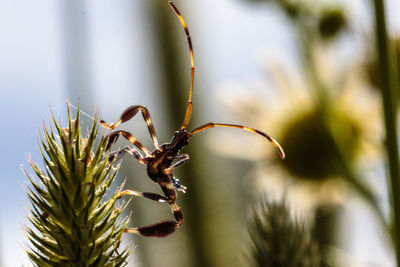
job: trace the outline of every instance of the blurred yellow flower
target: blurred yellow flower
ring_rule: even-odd
[[[296,210],[309,215],[318,205],[341,203],[350,192],[343,177],[343,166],[341,157],[345,158],[348,164],[357,171],[371,167],[371,159],[379,154],[378,144],[381,137],[379,99],[371,90],[364,90],[364,84],[355,68],[348,70],[341,70],[342,75],[328,75],[327,62],[320,61],[317,65],[325,67],[318,70],[323,83],[331,85],[324,103],[313,94],[312,87],[294,73],[287,73],[277,65],[268,67],[269,80],[250,86],[226,84],[220,89],[222,106],[241,119],[243,124],[266,132],[280,142],[286,153],[286,158],[282,162],[268,143],[261,139],[250,136],[242,142],[237,142],[239,133],[231,132],[219,132],[208,140],[209,145],[220,154],[246,160],[257,161],[256,167],[250,176],[258,179],[252,179],[252,189],[266,192],[269,197],[280,199],[284,195]],[[271,81],[278,90],[271,90]],[[338,145],[342,150],[338,151]]]

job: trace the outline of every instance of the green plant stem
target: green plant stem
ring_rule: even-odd
[[[342,173],[345,178],[345,181],[354,189],[373,211],[381,226],[387,233],[390,240],[395,247],[395,240],[393,237],[390,226],[378,204],[373,192],[365,185],[351,167],[349,163],[350,161],[345,156],[344,150],[347,148],[342,146],[339,141],[340,139],[338,135],[335,131],[330,122],[330,108],[331,102],[327,93],[327,85],[322,82],[318,74],[314,59],[312,53],[314,44],[306,25],[299,23],[299,27],[298,31],[300,32],[299,38],[301,41],[300,49],[301,49],[302,60],[305,67],[308,79],[313,86],[316,99],[319,103],[326,129],[330,132],[338,155],[339,155],[342,167]]]
[[[345,158],[344,152],[343,154],[344,148],[339,144],[337,136],[331,128],[332,134],[336,148],[340,157],[342,168],[343,175],[346,177],[346,181],[359,195],[369,206],[372,210],[377,218],[381,226],[386,232],[389,239],[395,244],[391,231],[390,227],[386,220],[384,215],[378,204],[376,199],[373,193],[368,186],[365,185],[358,176],[352,169],[348,162],[350,161]]]
[[[385,9],[383,0],[373,0],[376,24],[376,46],[378,57],[379,68],[378,69],[382,94],[384,117],[386,132],[386,146],[388,157],[390,179],[389,183],[391,186],[391,202],[393,210],[394,226],[393,232],[395,243],[395,247],[397,262],[397,266],[400,266],[400,248],[399,244],[400,238],[400,179],[399,160],[397,134],[396,127],[397,93],[396,89],[397,85],[396,75],[394,65],[391,61],[392,59],[386,27],[385,14]]]
[[[305,23],[299,20],[298,25],[298,36],[300,43],[300,49],[301,59],[305,70],[305,74],[310,84],[314,94],[314,96],[318,102],[322,111],[325,113],[328,108],[329,102],[329,97],[327,93],[327,86],[321,80],[318,73],[313,54],[315,47],[315,41],[312,35],[311,31]]]

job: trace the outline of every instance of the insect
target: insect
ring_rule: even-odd
[[[99,122],[106,128],[113,130],[122,123],[126,122],[132,118],[140,111],[146,123],[156,150],[152,152],[139,142],[130,132],[123,130],[116,130],[109,133],[106,137],[108,141],[107,149],[108,151],[120,136],[124,137],[132,144],[122,149],[115,151],[110,154],[110,160],[117,160],[127,153],[136,158],[139,162],[147,167],[147,174],[151,180],[159,184],[164,195],[147,192],[140,192],[132,190],[126,190],[120,193],[120,197],[127,195],[139,196],[158,202],[168,203],[172,211],[175,220],[166,220],[151,225],[134,228],[127,228],[124,232],[134,233],[142,236],[155,237],[164,237],[174,232],[184,222],[183,214],[180,208],[176,203],[177,191],[185,193],[187,189],[173,174],[173,170],[189,160],[189,155],[185,154],[180,154],[180,150],[189,143],[192,136],[202,131],[216,127],[223,127],[236,128],[255,133],[262,136],[272,143],[278,151],[281,158],[285,157],[284,152],[278,142],[268,135],[258,130],[240,125],[210,122],[202,125],[191,131],[187,129],[191,116],[192,110],[192,101],[194,78],[194,59],[192,43],[188,28],[180,12],[173,3],[169,1],[171,7],[179,19],[187,38],[190,53],[191,71],[191,78],[189,94],[185,116],[179,130],[175,132],[169,143],[159,144],[155,129],[148,110],[145,106],[137,105],[131,106],[121,113],[119,120],[111,125],[102,120]]]

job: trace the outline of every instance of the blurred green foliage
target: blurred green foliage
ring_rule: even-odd
[[[287,16],[291,20],[296,23],[304,23],[305,22],[314,28],[315,33],[320,35],[319,36],[323,39],[329,40],[338,36],[339,33],[346,29],[348,22],[343,7],[336,4],[328,4],[316,1],[310,1],[302,0],[304,1],[290,0],[247,0],[250,2],[259,2],[272,3],[278,6]]]
[[[268,198],[263,198],[259,206],[254,208],[252,217],[249,224],[250,244],[250,251],[248,256],[253,266],[266,267],[318,267],[323,266],[322,259],[317,243],[313,239],[309,229],[305,225],[301,219],[295,219],[292,214],[285,201],[275,202],[266,200]]]

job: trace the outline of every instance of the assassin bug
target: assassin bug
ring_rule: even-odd
[[[131,119],[140,111],[146,123],[156,150],[151,152],[127,131],[123,130],[119,130],[113,131],[106,136],[108,140],[107,151],[112,146],[121,135],[133,144],[111,153],[110,156],[110,161],[117,160],[127,153],[133,156],[142,164],[147,165],[147,174],[149,178],[160,185],[164,195],[146,192],[141,192],[130,190],[126,190],[120,193],[120,197],[127,195],[140,196],[155,201],[167,203],[169,204],[175,219],[163,221],[147,226],[132,228],[127,228],[124,232],[134,233],[142,236],[157,237],[164,237],[174,232],[183,223],[183,214],[180,208],[176,203],[176,190],[185,193],[186,189],[176,177],[172,173],[173,169],[181,165],[189,160],[189,155],[185,154],[179,154],[180,150],[189,143],[190,138],[194,135],[202,131],[215,127],[225,127],[241,129],[261,135],[273,144],[278,151],[281,158],[285,157],[284,152],[278,142],[268,135],[258,130],[240,125],[210,122],[202,125],[190,131],[186,128],[190,120],[192,109],[192,101],[194,78],[194,58],[191,38],[186,24],[182,16],[179,11],[171,1],[168,2],[179,19],[185,32],[189,46],[191,66],[191,78],[189,96],[187,103],[186,113],[182,124],[179,130],[174,133],[172,139],[169,143],[159,144],[155,130],[149,112],[146,107],[139,105],[130,106],[122,113],[118,121],[110,125],[102,120],[100,122],[104,127],[113,130],[119,125]]]

